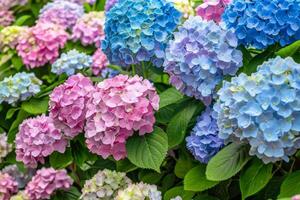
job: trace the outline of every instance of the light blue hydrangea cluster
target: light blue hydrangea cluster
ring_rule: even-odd
[[[14,104],[18,101],[21,100],[21,101],[25,100],[34,95],[40,92],[40,86],[43,82],[37,78],[36,77],[33,73],[29,73],[21,72],[22,73],[17,73],[13,76],[8,77],[4,78],[5,79],[0,82],[0,103],[5,102],[9,104]]]
[[[61,57],[55,61],[52,65],[52,67],[51,71],[56,74],[61,75],[59,74],[65,73],[69,76],[75,74],[76,72],[76,70],[80,70],[82,69],[91,67],[93,60],[92,62],[92,57],[84,53],[82,53],[74,49],[75,50],[70,50],[69,52],[61,54]]]
[[[300,39],[300,0],[251,0],[234,0],[226,9],[223,15],[223,20],[227,25],[228,28],[232,28],[234,29],[239,40],[239,43],[248,46],[260,49],[264,49],[268,46],[279,42],[281,46],[284,46]]]
[[[104,68],[101,72],[101,77],[106,78],[111,78],[117,76],[120,72],[116,70],[106,67],[107,68]]]
[[[242,52],[236,49],[237,45],[237,39],[234,33],[219,26],[215,22],[202,20],[198,15],[197,17],[190,17],[179,29],[179,31],[174,34],[174,40],[171,40],[166,50],[166,57],[164,65],[166,71],[170,76],[170,82],[179,90],[185,94],[202,100],[207,105],[209,105],[215,92],[215,88],[221,81],[224,75],[234,75],[242,64]]]
[[[190,136],[186,138],[187,143],[186,145],[189,150],[194,156],[196,159],[202,163],[208,163],[208,162],[213,156],[219,152],[224,145],[224,141],[218,137],[218,132],[217,121],[212,116],[212,112],[210,108],[208,107],[204,113],[199,117],[198,117],[196,125],[193,129]]]
[[[264,63],[259,67],[258,71],[250,76],[243,74],[233,78],[230,82],[224,81],[223,86],[218,93],[219,98],[214,107],[217,115],[217,121],[219,129],[219,137],[231,141],[236,139],[251,144],[250,155],[255,155],[266,163],[275,162],[282,159],[288,161],[288,156],[292,155],[300,146],[300,64],[295,63],[292,58],[283,59],[278,57]]]
[[[124,67],[133,64],[137,64],[143,61],[150,61],[155,65],[159,67],[162,65],[164,56],[164,51],[168,42],[181,19],[181,13],[174,8],[173,4],[169,3],[164,0],[123,0],[118,2],[106,13],[105,32],[105,38],[102,42],[102,47],[103,51],[107,56],[111,64],[119,65]]]

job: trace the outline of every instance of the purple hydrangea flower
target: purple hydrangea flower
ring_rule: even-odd
[[[236,49],[237,45],[237,39],[233,32],[223,28],[212,21],[204,21],[198,16],[196,17],[190,17],[179,29],[179,31],[174,34],[174,39],[170,41],[166,51],[166,58],[164,64],[165,70],[170,76],[170,82],[178,89],[185,94],[203,100],[206,105],[210,104],[215,93],[215,88],[222,80],[225,75],[233,75],[237,72],[238,68],[242,66],[242,52]]]
[[[203,163],[208,163],[208,162],[213,156],[219,152],[224,145],[224,141],[218,137],[218,133],[219,131],[217,125],[216,118],[215,120],[212,116],[212,112],[210,108],[207,108],[205,112],[197,119],[197,123],[195,127],[193,129],[190,136],[186,138],[187,144],[187,148],[189,149],[196,159]]]
[[[105,11],[107,12],[120,0],[106,0],[105,7]]]

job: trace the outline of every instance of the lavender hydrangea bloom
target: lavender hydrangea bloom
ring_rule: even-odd
[[[61,57],[53,63],[51,71],[54,73],[59,75],[60,74],[65,73],[69,76],[75,74],[76,72],[76,70],[80,70],[82,69],[91,67],[92,63],[92,57],[84,53],[79,52],[76,50],[72,50],[68,52],[61,54]]]
[[[209,160],[216,154],[217,154],[224,145],[224,141],[218,137],[218,129],[216,120],[212,116],[212,112],[210,108],[207,108],[205,112],[197,119],[197,123],[195,127],[193,129],[190,136],[186,138],[187,144],[187,148],[189,149],[196,159],[202,163],[208,163]]]
[[[107,12],[120,0],[106,0],[105,7],[105,11]]]
[[[149,61],[158,67],[162,66],[164,55],[164,51],[168,42],[177,26],[180,22],[181,17],[181,13],[174,8],[173,4],[169,3],[164,0],[122,0],[116,4],[106,13],[105,32],[105,38],[101,43],[103,52],[106,54],[111,64],[114,64],[122,66],[128,66],[132,64],[137,64],[143,61]]]
[[[10,104],[15,104],[16,102],[20,100],[22,101],[27,99],[37,93],[40,92],[40,86],[42,83],[33,73],[29,73],[21,72],[12,76],[4,78],[4,80],[0,82],[0,103],[5,102],[9,103]]]
[[[0,136],[0,164],[6,156],[12,151],[12,145],[8,143],[7,139],[8,139],[5,133],[1,133]]]
[[[164,65],[166,71],[170,76],[170,81],[175,87],[188,96],[192,96],[203,101],[207,105],[209,105],[215,92],[215,88],[221,81],[225,75],[233,75],[237,72],[238,68],[242,66],[242,52],[236,49],[237,45],[237,39],[233,32],[225,29],[219,26],[213,21],[204,21],[198,16],[194,17],[190,17],[179,29],[179,31],[174,34],[174,40],[171,40],[166,50],[166,57]]]
[[[40,11],[39,20],[39,22],[43,23],[44,22],[49,22],[63,26],[66,28],[72,28],[75,24],[78,18],[79,18],[84,14],[84,10],[83,6],[76,3],[74,3],[67,1],[59,0],[61,1],[58,1],[50,2],[43,7]]]
[[[12,177],[17,181],[19,189],[24,188],[26,184],[30,181],[35,172],[35,170],[33,169],[26,169],[24,172],[18,169],[17,165],[9,165],[5,167],[0,171],[3,173],[9,174]]]
[[[264,49],[268,46],[279,42],[281,46],[284,46],[300,39],[300,5],[299,0],[250,0],[234,0],[226,9],[223,15],[223,20],[226,24],[228,28],[232,28],[234,29],[239,40],[239,44],[254,47],[258,49]]]
[[[294,154],[296,150],[300,148],[300,64],[295,63],[292,58],[283,59],[278,57],[264,63],[259,67],[258,71],[250,76],[243,74],[233,78],[230,82],[224,81],[223,86],[218,93],[219,98],[214,107],[217,115],[217,122],[219,129],[219,137],[228,141],[240,140],[251,145],[250,155],[255,155],[266,163],[282,160],[289,161],[288,156]]]

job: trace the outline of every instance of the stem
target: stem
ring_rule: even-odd
[[[131,65],[132,71],[132,75],[135,75],[136,73],[135,65]]]
[[[147,75],[146,71],[145,62],[142,62],[142,70],[144,78],[147,79]]]
[[[294,166],[296,162],[296,159],[294,158],[292,158],[293,161],[289,171],[289,173],[292,173]]]

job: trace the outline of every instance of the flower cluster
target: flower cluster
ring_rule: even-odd
[[[12,196],[11,196],[10,200],[30,200],[28,196],[26,195],[24,191],[19,191],[16,195]]]
[[[165,1],[166,0],[151,0],[147,1],[141,0],[122,0],[116,4],[106,13],[105,32],[105,40],[102,41],[102,49],[109,59],[110,63],[122,66],[128,66],[132,64],[136,64],[143,61],[150,61],[158,67],[162,65],[164,56],[164,51],[168,42],[177,26],[180,22],[181,17],[181,13],[173,7],[173,4]]]
[[[194,1],[192,0],[166,0],[173,3],[174,3],[176,9],[177,9],[181,12],[182,12],[184,18],[189,18],[189,16],[193,16],[194,14],[194,10],[193,5],[194,7]]]
[[[169,199],[172,200],[183,200],[182,197],[178,196],[174,197],[176,198]]]
[[[300,195],[296,195],[294,196],[293,196],[291,200],[300,200]]]
[[[10,175],[3,173],[0,172],[0,199],[3,200],[10,200],[10,198],[13,194],[18,192],[17,182],[13,179]]]
[[[82,190],[82,194],[81,199],[86,200],[96,199],[99,200],[114,199],[116,196],[118,191],[127,188],[131,181],[126,175],[127,174],[123,173],[112,171],[106,169],[102,171],[100,171],[91,179],[86,181],[84,186]]]
[[[147,200],[145,199],[154,200],[160,200],[162,199],[161,192],[156,189],[158,188],[154,185],[145,184],[141,182],[141,183],[136,184],[132,184],[128,186],[125,190],[120,190],[115,200]]]
[[[18,184],[18,188],[24,188],[28,182],[29,182],[33,175],[35,171],[36,170],[31,169],[27,169],[27,170],[23,172],[16,166],[18,165],[9,165],[5,167],[1,170],[3,174],[4,173],[8,174],[15,179]]]
[[[43,7],[40,11],[40,13],[38,23],[49,23],[58,24],[66,28],[72,28],[75,24],[78,18],[79,18],[84,14],[84,10],[83,6],[76,3],[73,3],[69,1],[65,0],[60,0],[58,1],[50,2]]]
[[[78,52],[78,51],[74,49],[66,53],[62,53],[59,59],[56,60],[52,65],[51,71],[54,73],[59,75],[65,73],[69,76],[75,74],[76,70],[80,70],[85,68],[89,68],[92,64],[93,62],[92,57],[84,53]]]
[[[112,78],[120,74],[121,73],[117,70],[115,70],[110,68],[106,68],[102,70],[101,73],[101,77],[106,78]]]
[[[15,19],[15,18],[12,11],[0,8],[0,26],[9,26]]]
[[[19,131],[16,136],[16,158],[18,161],[22,161],[25,165],[29,167],[36,168],[39,162],[43,164],[44,162],[44,158],[56,151],[63,153],[65,150],[67,145],[67,141],[63,137],[62,133],[57,129],[55,127],[51,118],[43,115],[35,118],[25,119],[19,127]]]
[[[25,5],[26,4],[28,0],[0,0],[0,2],[1,8],[10,9],[10,8],[18,5],[19,6]]]
[[[92,71],[94,75],[99,75],[109,64],[108,60],[106,56],[102,51],[101,49],[97,49],[97,50],[94,54],[92,58],[93,61],[92,66]]]
[[[174,33],[174,40],[171,40],[166,51],[166,57],[164,65],[166,71],[170,76],[170,82],[179,90],[185,94],[203,100],[206,105],[210,104],[215,91],[215,87],[220,83],[224,75],[234,75],[242,64],[242,52],[236,49],[237,45],[237,39],[232,31],[223,29],[212,21],[204,21],[198,16],[194,17],[190,17],[179,29],[179,32]]]
[[[0,134],[0,164],[2,161],[2,159],[6,157],[12,150],[12,145],[7,142],[7,137],[5,133],[1,133],[3,134]]]
[[[70,2],[76,3],[80,5],[84,5],[82,4],[87,3],[91,5],[92,5],[97,1],[95,0],[67,0]],[[55,1],[59,1],[61,0],[57,0]],[[64,1],[66,0],[62,0]]]
[[[288,58],[284,59],[277,57],[266,62],[261,65],[256,73],[249,76],[242,73],[237,77],[233,78],[231,82],[224,81],[223,86],[218,92],[219,98],[214,108],[217,113],[217,121],[219,129],[219,137],[228,140],[238,139],[249,143],[251,147],[250,151],[250,155],[255,155],[266,163],[273,162],[283,159],[287,161],[289,156],[293,154],[300,145],[300,79],[300,65],[294,62],[292,58]]]
[[[216,154],[217,154],[224,145],[224,144],[223,140],[218,137],[218,129],[216,120],[212,116],[212,112],[210,108],[207,108],[205,112],[197,119],[197,123],[195,127],[193,129],[190,136],[186,138],[187,143],[187,147],[192,153],[196,159],[202,163],[208,163],[209,160]]]
[[[107,12],[119,1],[117,0],[106,0],[105,7],[105,11]]]
[[[271,1],[267,0],[234,0],[225,10],[223,17],[223,20],[226,24],[228,28],[232,28],[234,29],[239,40],[239,44],[241,44],[259,49],[264,49],[269,46],[279,42],[281,46],[284,46],[300,39],[300,5],[298,0],[275,0]]]
[[[82,18],[78,19],[74,27],[73,28],[72,39],[76,41],[76,40],[80,40],[83,45],[90,45],[95,44],[96,46],[100,46],[100,43],[103,38],[104,40],[104,32],[103,28],[105,19],[104,16],[104,12],[90,12],[80,17]]]
[[[17,46],[18,55],[22,58],[23,62],[27,67],[32,68],[39,67],[44,65],[48,62],[53,63],[59,56],[59,49],[64,46],[68,38],[68,34],[62,26],[50,23],[38,23],[38,24],[28,29],[27,33],[22,34],[22,35]]]
[[[69,77],[65,83],[55,88],[50,96],[50,100],[49,105],[50,116],[53,120],[56,127],[61,130],[67,138],[72,138],[79,134],[83,129],[85,121],[86,108],[86,104],[94,88],[92,81],[88,78],[80,74]]]
[[[70,188],[73,182],[73,181],[67,174],[66,170],[56,170],[52,168],[43,168],[39,170],[38,170],[36,174],[28,184],[25,189],[25,193],[29,198],[31,200],[50,199],[50,196],[57,190],[66,190]]]
[[[218,23],[221,21],[221,17],[224,11],[226,6],[231,3],[232,0],[204,0],[204,2],[196,8],[197,15],[201,16],[203,19],[208,20],[213,20]]]
[[[15,49],[15,48],[18,43],[18,39],[19,41],[20,35],[24,32],[26,32],[26,27],[20,26],[8,26],[4,28],[0,31],[0,50],[3,52],[5,52],[9,49]]]
[[[105,158],[111,155],[117,160],[124,158],[126,155],[125,143],[127,138],[133,134],[133,131],[139,131],[140,136],[141,135],[152,132],[155,120],[154,115],[154,110],[158,110],[159,102],[159,98],[154,87],[149,81],[138,76],[137,75],[131,78],[125,75],[119,75],[113,78],[107,79],[99,83],[96,88],[87,104],[87,120],[85,130],[86,143],[91,152],[98,154]]]
[[[40,86],[42,83],[33,73],[29,73],[21,72],[20,73],[16,73],[14,76],[6,77],[0,83],[0,103],[5,102],[9,103],[10,104],[14,104],[18,101],[21,100],[21,101],[25,100],[39,92],[40,92]]]

